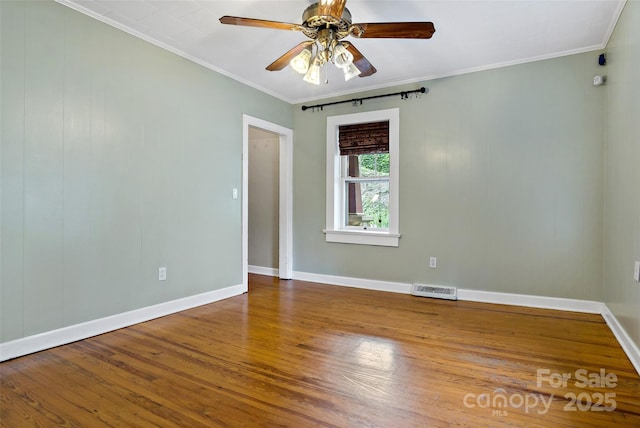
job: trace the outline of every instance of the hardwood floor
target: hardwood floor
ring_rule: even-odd
[[[278,279],[251,275],[250,293],[0,364],[0,427],[54,426],[204,426],[240,426],[437,427],[443,426],[640,427],[640,379],[600,315],[594,315],[457,301],[440,301],[404,295]],[[562,385],[561,373],[571,376]],[[583,385],[585,378],[599,386]]]

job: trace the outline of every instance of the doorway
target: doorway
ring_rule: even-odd
[[[254,273],[272,276],[279,276],[279,216],[279,134],[259,128],[249,126],[249,135],[248,200],[248,263],[249,273]]]
[[[255,128],[277,135],[278,143],[278,192],[278,276],[282,279],[291,279],[293,262],[292,249],[292,200],[293,134],[293,130],[247,115],[243,115],[243,123],[242,210],[242,231],[243,241],[242,246],[243,284],[248,288],[249,252],[249,200],[248,196],[249,190],[249,139],[250,129]]]

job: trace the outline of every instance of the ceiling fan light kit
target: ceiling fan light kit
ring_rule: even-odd
[[[223,24],[248,26],[301,32],[310,39],[295,46],[267,67],[268,71],[279,71],[289,66],[303,76],[304,81],[318,85],[320,81],[320,70],[325,64],[330,63],[343,70],[345,82],[356,76],[365,77],[374,74],[377,70],[355,47],[352,43],[342,40],[348,36],[359,38],[383,38],[430,39],[435,31],[433,23],[427,22],[359,23],[353,25],[350,11],[345,6],[347,0],[322,0],[307,7],[302,16],[303,24],[297,24],[229,16],[224,16],[219,20]]]
[[[320,85],[320,70],[326,63],[331,62],[337,67],[344,70],[345,82],[362,73],[353,63],[354,57],[341,42],[335,39],[335,31],[326,28],[319,31],[318,39],[310,46],[305,47],[301,52],[292,58],[289,64],[295,71],[303,75],[303,80],[316,85]]]

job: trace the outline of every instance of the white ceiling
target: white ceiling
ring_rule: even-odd
[[[297,23],[301,23],[302,11],[314,1],[220,0],[57,0],[60,2],[208,67],[291,103],[304,102],[402,83],[419,82],[435,78],[604,48],[626,0],[507,0],[497,1],[475,0],[422,0],[405,1],[383,0],[376,1],[350,0],[346,3],[354,22],[432,21],[437,31],[430,40],[372,39],[349,38],[379,71],[372,76],[344,81],[341,72],[332,65],[327,66],[329,83],[317,86],[306,83],[290,67],[278,72],[265,71],[265,67],[291,48],[305,39],[303,33],[269,29],[223,25],[218,20],[221,16],[228,15]]]

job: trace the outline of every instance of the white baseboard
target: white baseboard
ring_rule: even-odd
[[[46,349],[66,344],[133,325],[139,323],[228,298],[247,292],[247,285],[238,285],[154,305],[58,329],[18,339],[0,344],[0,362]]]
[[[627,356],[638,373],[640,375],[640,349],[634,342],[620,323],[610,310],[606,304],[603,304],[603,310],[602,315],[610,329],[625,352]]]
[[[496,304],[501,304],[530,307],[562,310],[576,312],[594,313],[601,314],[603,303],[599,302],[573,299],[538,296],[464,289],[458,288],[458,300],[462,300]],[[295,271],[294,279],[327,284],[401,293],[410,294],[413,285],[406,283],[382,281],[302,272]]]
[[[374,280],[319,274],[293,271],[293,277],[294,279],[325,284],[343,286],[366,289],[374,290],[409,294],[411,290],[411,284]]]
[[[266,275],[268,276],[279,277],[279,269],[275,268],[264,267],[252,265],[248,265],[248,272],[253,274]]]
[[[584,300],[541,296],[485,291],[465,289],[458,289],[458,299],[460,300],[486,303],[511,305],[518,306],[559,310],[575,312],[602,314],[604,304],[600,302]]]

